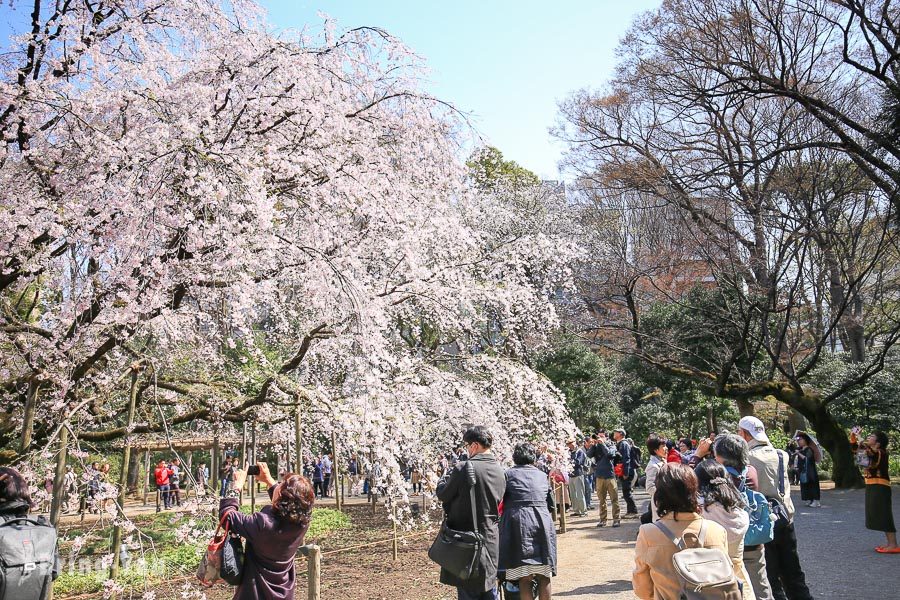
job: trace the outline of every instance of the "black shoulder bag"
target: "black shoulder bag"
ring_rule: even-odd
[[[475,487],[475,476],[473,464],[467,461],[466,468],[468,479],[471,508],[474,531],[460,531],[450,528],[447,524],[446,515],[439,532],[428,552],[428,557],[457,578],[464,581],[472,579],[479,572],[481,554],[484,547],[484,537],[479,530],[476,512]]]
[[[783,457],[780,451],[776,450],[779,462],[777,475],[778,479],[777,486],[780,495],[779,498],[767,498],[770,508],[771,515],[775,516],[774,529],[775,533],[781,533],[790,523],[788,512],[784,500],[785,495],[784,476],[784,462]]]

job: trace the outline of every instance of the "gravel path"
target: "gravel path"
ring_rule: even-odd
[[[822,509],[806,508],[799,500],[799,488],[792,491],[792,498],[800,504],[795,521],[802,563],[812,595],[817,600],[834,600],[842,598],[900,598],[900,555],[881,555],[874,552],[874,547],[885,542],[883,534],[864,529],[864,490],[822,490]],[[559,572],[553,583],[553,597],[572,599],[634,600],[631,590],[631,570],[633,565],[634,545],[639,524],[636,520],[623,520],[621,528],[595,528],[598,518],[596,509],[588,517],[570,519],[568,533],[558,536]],[[893,486],[894,519],[900,522],[900,487]],[[639,509],[646,501],[647,497],[642,490],[634,492]]]

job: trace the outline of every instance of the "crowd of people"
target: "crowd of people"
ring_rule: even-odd
[[[761,420],[748,415],[739,421],[737,432],[715,435],[696,441],[651,434],[642,445],[648,458],[621,428],[566,440],[567,461],[553,455],[546,446],[523,442],[515,445],[511,467],[506,469],[492,450],[493,436],[484,426],[472,426],[464,433],[462,446],[440,458],[433,492],[443,505],[444,520],[429,556],[441,565],[441,582],[455,587],[459,600],[497,600],[499,588],[516,598],[549,600],[558,563],[554,511],[569,510],[581,518],[596,508],[599,527],[620,527],[623,519],[640,519],[632,575],[633,592],[640,599],[681,600],[690,585],[696,593],[703,585],[690,581],[691,564],[716,581],[718,597],[740,600],[812,600],[798,551],[790,484],[799,483],[801,499],[811,507],[821,507],[816,463],[822,459],[816,439],[800,431],[785,451],[774,447]],[[324,453],[307,460],[302,474],[284,473],[273,477],[265,463],[257,463],[256,481],[267,487],[272,503],[253,516],[235,510],[249,472],[235,455],[224,463],[213,486],[206,463],[199,464],[192,475],[196,486],[222,495],[220,510],[231,531],[247,540],[243,582],[237,589],[235,598],[293,598],[295,552],[303,542],[315,500],[330,495],[338,469],[332,454]],[[878,553],[900,554],[892,511],[887,434],[878,431],[864,438],[856,428],[849,438],[866,481],[865,527],[884,533],[886,543],[875,548]],[[152,473],[163,508],[179,507],[185,472],[178,457],[159,461]],[[27,484],[17,471],[0,468],[0,508],[15,516],[31,507]],[[378,493],[384,485],[378,460],[363,461],[354,452],[345,465],[352,491]],[[95,461],[83,473],[85,495],[102,511],[110,467]],[[405,464],[403,474],[415,493],[420,493],[428,474],[420,464]],[[466,568],[459,569],[459,547],[454,548],[453,537],[477,541],[465,547],[476,547]],[[647,508],[640,514],[631,490],[636,484],[644,486],[650,498]],[[65,472],[64,492],[78,495],[79,479],[71,466]],[[568,493],[556,495],[558,482]],[[52,565],[47,566],[44,577],[51,577]]]
[[[797,433],[787,451],[774,448],[760,419],[750,416],[740,419],[737,433],[715,434],[701,440],[671,439],[652,433],[646,441],[647,461],[642,461],[640,450],[621,428],[566,441],[569,451],[566,504],[576,517],[598,509],[597,527],[620,526],[623,518],[640,518],[632,580],[634,592],[640,599],[681,600],[689,583],[672,558],[678,553],[695,547],[716,552],[726,570],[717,597],[747,600],[805,600],[812,599],[798,553],[791,485],[795,481],[801,487],[801,500],[813,508],[821,507],[817,463],[822,460],[817,441],[806,432]],[[442,457],[443,474],[435,489],[447,515],[442,526],[451,531],[477,531],[486,544],[476,576],[464,578],[443,567],[440,581],[456,587],[459,600],[498,598],[498,584],[527,600],[551,598],[551,580],[557,568],[553,486],[553,456],[527,442],[515,446],[512,468],[505,470],[491,452],[492,437],[483,427],[474,427],[465,432],[463,453]],[[866,528],[885,533],[886,543],[875,550],[881,553],[899,553],[892,511],[886,434],[877,432],[860,441],[856,430],[850,438],[866,480]],[[639,514],[631,491],[641,481],[651,498],[646,512]]]

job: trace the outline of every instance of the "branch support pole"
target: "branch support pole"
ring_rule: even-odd
[[[53,489],[53,495],[51,505],[50,518],[50,522],[53,527],[57,527],[62,509],[65,477],[68,445],[68,439],[69,431],[66,423],[64,423],[60,430],[59,437],[59,450],[57,457],[54,476]]]
[[[137,385],[140,369],[140,365],[136,364],[132,366],[128,413],[127,411],[126,430],[130,433],[126,435],[119,478],[118,496],[116,501],[117,519],[113,531],[112,548],[113,560],[110,570],[110,578],[115,579],[119,572],[120,566],[120,553],[122,542],[122,531],[121,520],[125,518],[124,506],[126,497],[126,490],[128,478],[128,466],[130,462],[131,450],[131,438],[130,431],[134,422],[138,386]]]

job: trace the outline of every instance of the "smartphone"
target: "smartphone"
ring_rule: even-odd
[[[249,465],[247,472],[248,476],[258,476],[260,473],[260,469],[258,465],[251,465],[250,467]]]

